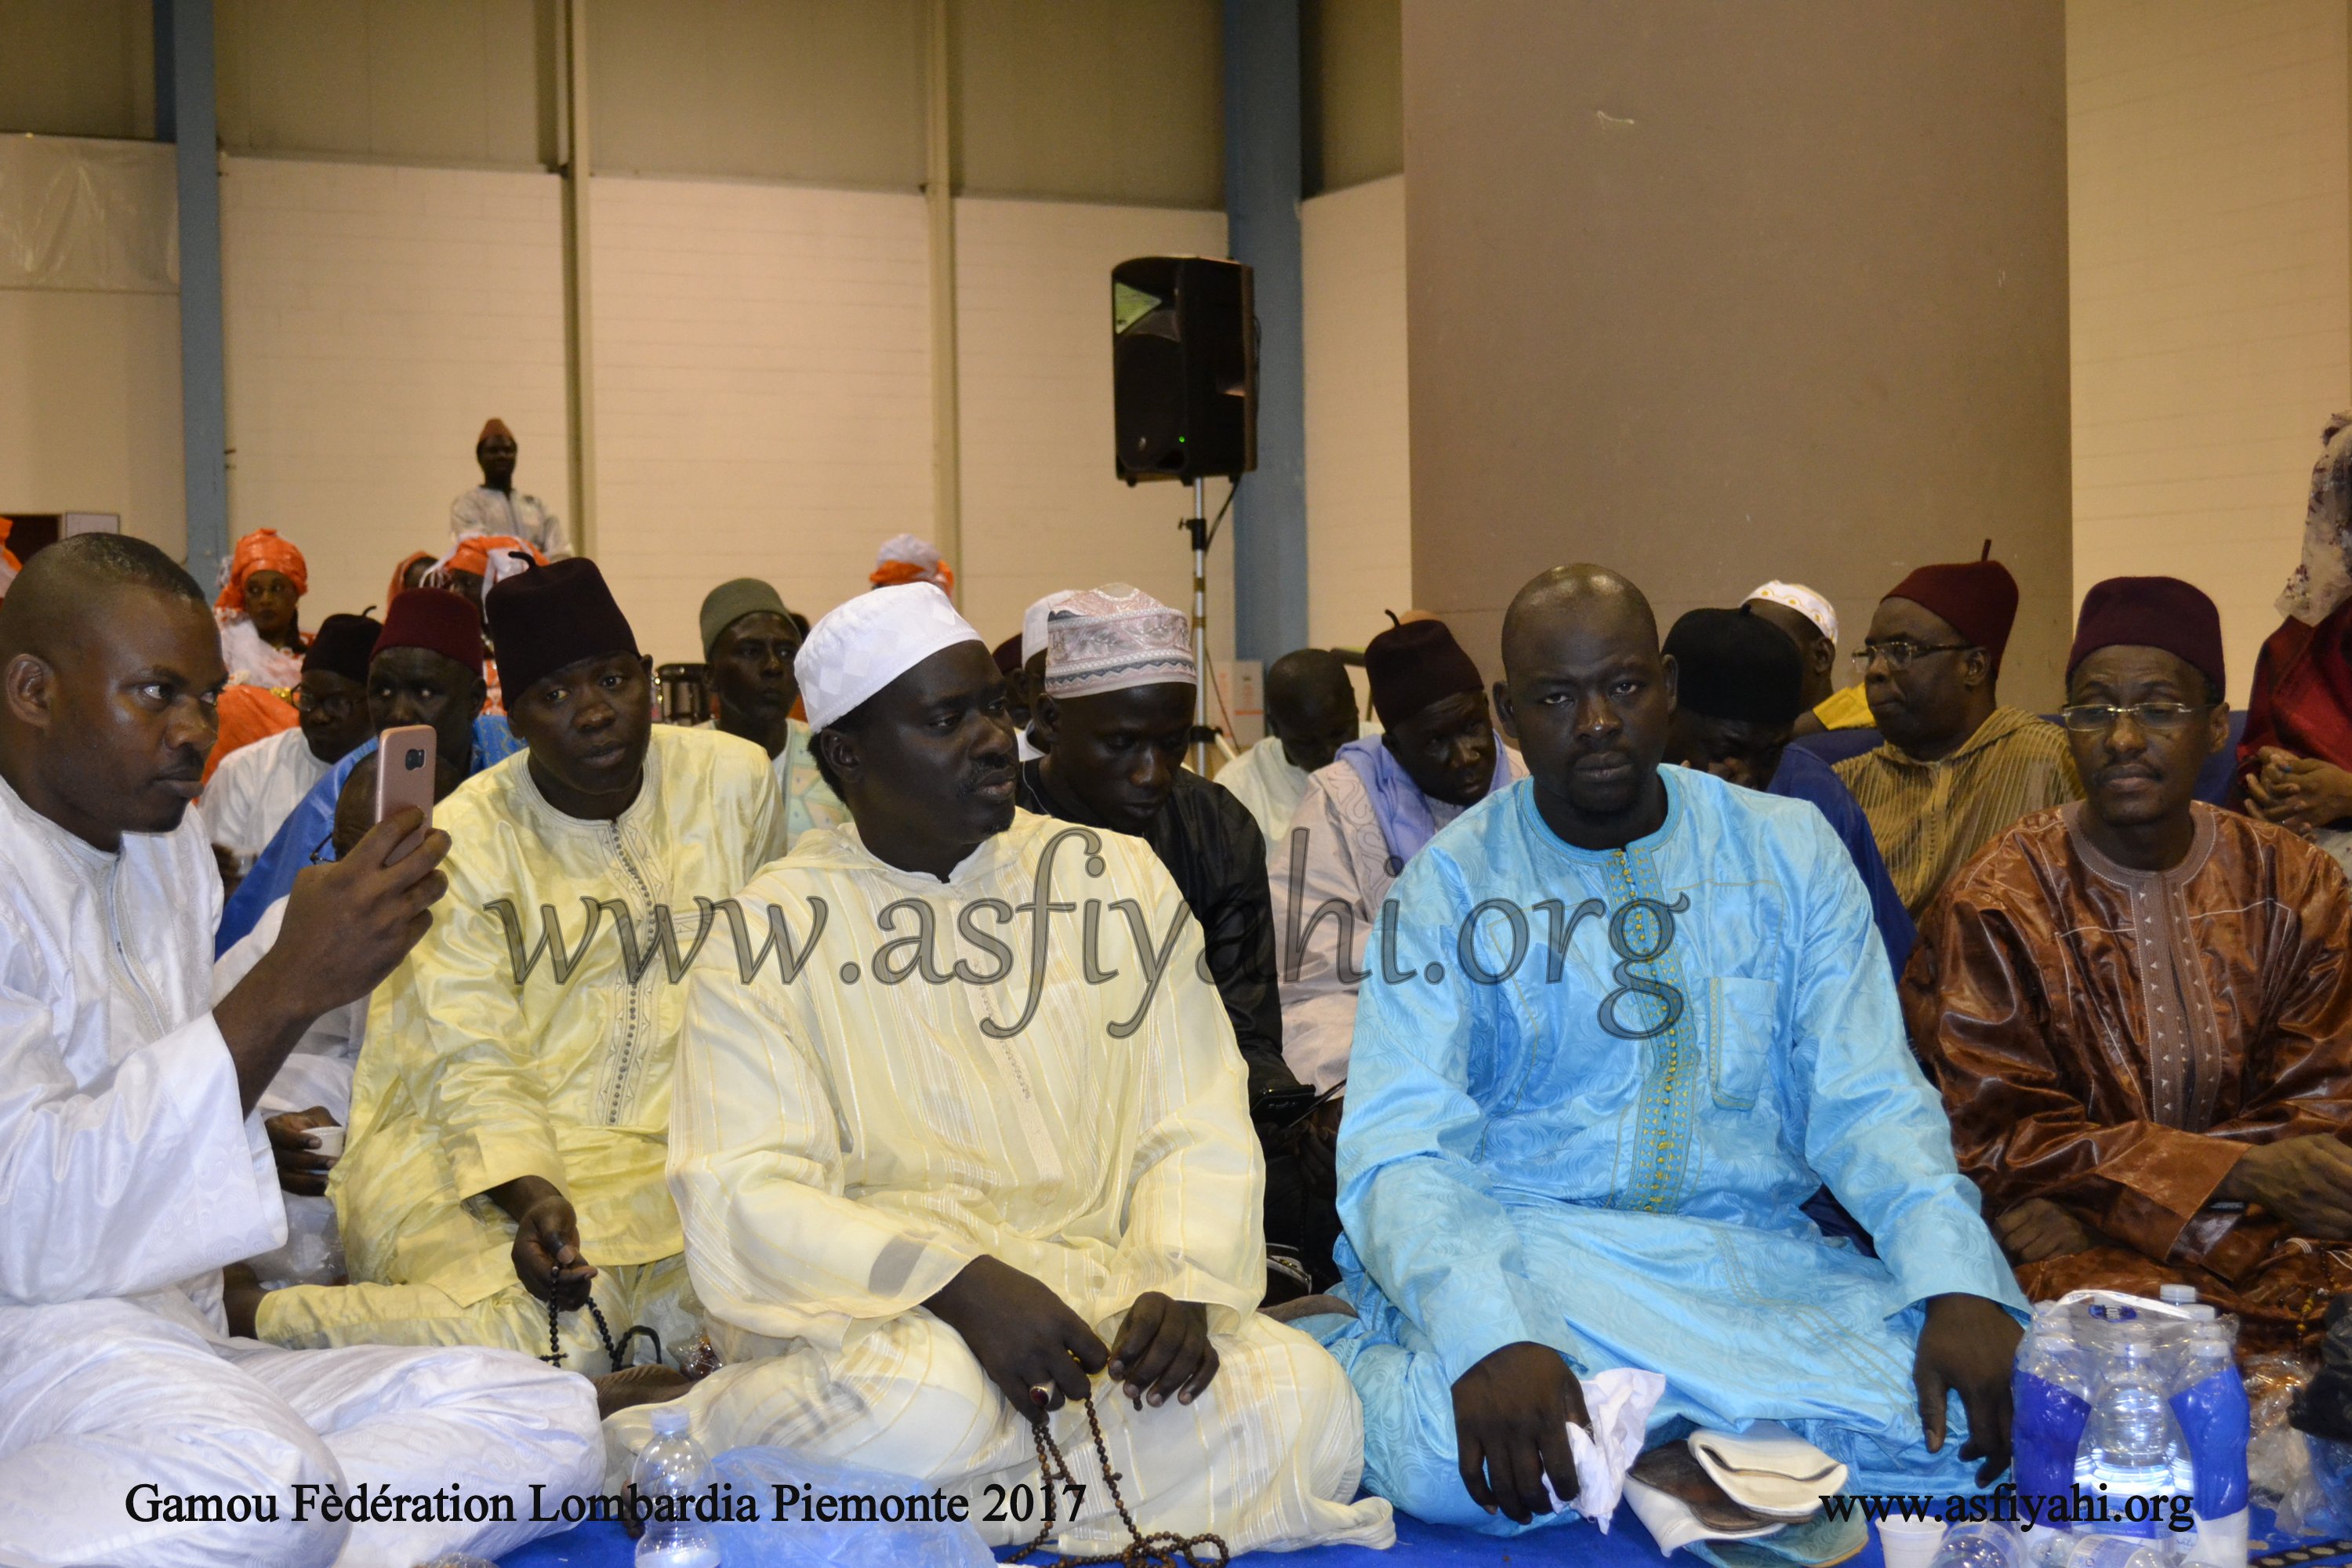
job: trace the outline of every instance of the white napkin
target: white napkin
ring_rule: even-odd
[[[1580,1380],[1591,1428],[1572,1423],[1566,1427],[1580,1486],[1573,1504],[1580,1514],[1596,1523],[1606,1535],[1622,1496],[1627,1472],[1643,1450],[1647,1420],[1666,1389],[1666,1380],[1660,1374],[1640,1369],[1609,1369]],[[1547,1490],[1555,1510],[1563,1504],[1547,1476]]]

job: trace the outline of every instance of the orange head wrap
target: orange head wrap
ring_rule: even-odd
[[[278,536],[274,530],[263,528],[240,538],[234,546],[226,581],[215,605],[221,610],[241,614],[245,609],[244,588],[248,578],[257,571],[276,571],[290,580],[299,597],[308,593],[307,565],[300,550]]]
[[[492,417],[487,421],[477,439],[477,449],[495,436],[502,437],[510,441],[516,440],[513,434],[501,419]]]
[[[506,567],[512,563],[503,559],[509,551],[526,552],[537,565],[547,565],[546,557],[538,548],[517,537],[496,535],[472,535],[459,541],[448,555],[440,562],[438,570],[443,573],[462,572],[489,579],[494,566]]]
[[[437,558],[428,552],[419,551],[412,552],[402,559],[393,574],[387,594],[383,602],[388,606],[391,601],[411,586],[404,580],[411,570],[421,562],[430,565],[436,563]]]

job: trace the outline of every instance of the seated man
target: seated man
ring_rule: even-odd
[[[1519,760],[1495,731],[1478,668],[1443,622],[1423,616],[1381,632],[1364,649],[1371,701],[1385,731],[1349,742],[1310,780],[1271,869],[1280,964],[1285,1056],[1295,1073],[1319,1091],[1330,1091],[1347,1080],[1359,986],[1365,973],[1368,940],[1396,879],[1437,830],[1525,773]]]
[[[1835,766],[1865,813],[1898,893],[1916,920],[1949,876],[1999,832],[2029,813],[2080,798],[2082,791],[2063,735],[2056,726],[1996,701],[1996,682],[2018,603],[2018,587],[2007,569],[1989,560],[1924,566],[1914,571],[1879,605],[1863,647],[1854,655],[1883,745]]]
[[[1927,915],[1902,991],[1916,1047],[1941,1083],[1962,1168],[1978,1183],[2028,1296],[2045,1300],[2087,1285],[2155,1295],[2162,1283],[2183,1280],[2245,1323],[2245,1344],[2265,1349],[2318,1335],[2328,1297],[2352,1288],[2340,1244],[2352,1234],[2352,893],[2333,858],[2292,832],[2194,800],[2199,768],[2228,742],[2221,621],[2210,598],[2169,577],[2102,582],[2086,595],[2069,665],[2066,729],[2087,798],[2013,824],[1957,876]]]
[[[1222,787],[1185,768],[1198,688],[1188,619],[1127,584],[1072,595],[1053,609],[1048,654],[1034,722],[1050,744],[1048,754],[1022,764],[1018,799],[1027,811],[1143,837],[1174,879],[1202,931],[1210,966],[1248,1069],[1253,1094],[1297,1084],[1284,1065],[1263,839],[1246,811]]]
[[[669,1165],[693,1278],[726,1363],[685,1396],[698,1437],[712,1450],[759,1443],[888,1472],[972,1499],[971,1521],[996,1543],[1029,1538],[1036,1523],[988,1506],[992,1492],[1039,1484],[1034,1420],[1045,1420],[1085,1493],[1056,1489],[1063,1552],[1114,1552],[1129,1543],[1076,1402],[1108,1367],[1094,1404],[1138,1527],[1219,1532],[1234,1552],[1394,1539],[1387,1504],[1354,1499],[1360,1466],[1359,1411],[1337,1366],[1306,1337],[1253,1310],[1265,1286],[1260,1166],[1227,1012],[1201,973],[1201,928],[1147,844],[1015,811],[1015,747],[989,649],[937,590],[908,584],[850,599],[818,623],[796,662],[819,753],[855,824],[809,834],[740,893],[794,976],[755,961],[698,964],[688,984]],[[642,1406],[607,1424],[616,1464],[647,1437]],[[1128,902],[1132,917],[1081,921],[1077,901]]]
[[[1802,669],[1802,710],[1792,727],[1792,734],[1802,735],[1851,728],[1867,728],[1873,721],[1862,682],[1842,689],[1834,688],[1839,623],[1833,605],[1824,596],[1804,584],[1773,580],[1755,588],[1741,606],[1784,633],[1799,652]]]
[[[1362,1319],[1308,1319],[1349,1370],[1366,1408],[1367,1483],[1420,1518],[1499,1531],[1528,1522],[1579,1489],[1563,1425],[1584,1418],[1579,1377],[1624,1366],[1664,1377],[1651,1438],[1778,1419],[1850,1467],[1854,1490],[1958,1493],[2006,1466],[2010,1375],[2022,1300],[1954,1162],[1941,1107],[1910,1056],[1860,880],[1818,811],[1660,763],[1675,689],[1643,595],[1616,574],[1580,565],[1547,572],[1518,593],[1503,626],[1504,709],[1534,775],[1440,834],[1400,879],[1360,1012],[1348,1110],[1338,1141],[1349,1298]],[[1877,1241],[1876,1259],[1822,1237],[1799,1205],[1824,1184]]]
[[[1312,773],[1331,763],[1341,746],[1359,738],[1360,728],[1354,690],[1345,666],[1336,654],[1321,648],[1300,648],[1281,656],[1266,669],[1264,687],[1265,737],[1218,772],[1215,779],[1250,811],[1266,838],[1269,863],[1279,864],[1290,822]]]
[[[304,656],[297,702],[299,725],[239,749],[219,763],[202,800],[201,814],[213,845],[226,852],[239,879],[247,873],[289,815],[330,769],[371,736],[365,697],[367,663],[383,626],[362,616],[327,616]]]
[[[1209,965],[1247,1070],[1252,1111],[1269,1144],[1267,1233],[1276,1249],[1277,1301],[1337,1279],[1328,1255],[1339,1230],[1328,1180],[1319,1202],[1285,1135],[1312,1101],[1284,1063],[1271,910],[1262,836],[1250,815],[1227,791],[1184,767],[1198,690],[1188,618],[1138,590],[1118,584],[1069,595],[1052,609],[1049,647],[1034,722],[1049,751],[1021,765],[1020,804],[1030,812],[1143,837],[1176,882],[1202,932]]]
[[[808,724],[791,716],[800,695],[792,663],[803,638],[774,587],[761,579],[739,578],[715,587],[704,600],[698,615],[711,689],[718,701],[714,728],[760,744],[767,753],[781,794],[786,845],[813,826],[830,826],[846,819],[844,807],[820,776],[810,750]]]
[[[393,858],[420,825],[413,812],[372,831],[343,863],[301,879],[287,941],[215,1005],[207,941],[219,888],[202,827],[186,811],[215,737],[212,700],[226,678],[205,597],[180,566],[142,540],[93,533],[68,539],[34,556],[0,607],[0,1556],[12,1563],[123,1565],[414,1563],[449,1551],[498,1555],[545,1531],[545,1525],[371,1521],[293,1517],[301,1485],[418,1494],[463,1481],[467,1496],[504,1495],[528,1521],[533,1486],[569,1494],[596,1481],[594,1406],[586,1383],[513,1354],[461,1349],[288,1353],[224,1335],[221,1268],[282,1238],[286,1221],[266,1150],[247,1114],[311,1020],[367,993],[416,941],[443,887],[441,834]],[[184,1494],[262,1499],[275,1521],[190,1521]]]
[[[509,717],[528,750],[460,787],[436,813],[452,840],[448,911],[374,998],[356,1079],[346,1151],[329,1181],[354,1284],[277,1289],[261,1298],[255,1322],[260,1338],[294,1348],[373,1342],[487,1344],[548,1354],[552,1331],[564,1365],[584,1370],[609,1364],[592,1315],[576,1310],[593,1300],[616,1336],[632,1324],[653,1327],[673,1358],[700,1331],[687,1292],[678,1221],[663,1180],[681,974],[713,932],[698,900],[725,900],[772,853],[782,808],[760,749],[733,736],[652,722],[649,682],[630,628],[592,561],[575,558],[520,574],[489,594],[490,622],[513,686]],[[664,1384],[660,1378],[600,1382],[606,1405]]]
[[[1739,611],[1707,608],[1689,611],[1675,624],[1663,650],[1677,670],[1677,698],[1664,759],[1749,788],[1810,802],[1822,811],[1845,847],[1869,895],[1873,920],[1898,977],[1915,940],[1915,925],[1895,892],[1862,811],[1831,766],[1805,750],[1788,746],[1792,725],[1802,711],[1801,669],[1793,645],[1758,613],[1753,600]]]
[[[344,783],[362,761],[373,755],[383,729],[425,723],[436,731],[438,795],[521,748],[504,717],[484,713],[483,655],[478,612],[464,597],[441,590],[419,589],[396,597],[367,660],[366,736],[317,783],[288,816],[225,908],[215,948],[220,954],[250,931],[270,906],[286,896],[301,868],[333,857],[332,826]]]

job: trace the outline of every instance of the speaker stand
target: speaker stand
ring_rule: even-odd
[[[1192,734],[1192,767],[1200,778],[1208,778],[1210,745],[1213,731],[1209,723],[1210,672],[1207,657],[1206,583],[1208,536],[1205,506],[1205,478],[1195,477],[1192,481],[1192,515],[1179,525],[1190,532],[1192,559],[1192,625],[1196,673],[1195,718]]]

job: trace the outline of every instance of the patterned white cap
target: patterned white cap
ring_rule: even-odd
[[[1080,591],[1073,589],[1065,589],[1049,594],[1034,602],[1024,612],[1022,631],[1021,658],[1024,665],[1047,648],[1047,619],[1052,609]]]
[[[946,595],[935,584],[917,583],[879,587],[847,600],[816,621],[793,662],[809,723],[821,730],[856,709],[917,664],[942,649],[966,642],[986,645],[976,630],[959,615]]]
[[[1052,608],[1047,621],[1046,692],[1057,699],[1112,691],[1145,685],[1198,682],[1189,617],[1129,584],[1116,583],[1073,594]]]
[[[1748,601],[1760,600],[1778,604],[1796,611],[1806,617],[1833,644],[1839,639],[1839,622],[1834,607],[1825,596],[1802,584],[1774,580],[1761,584],[1747,596]]]

